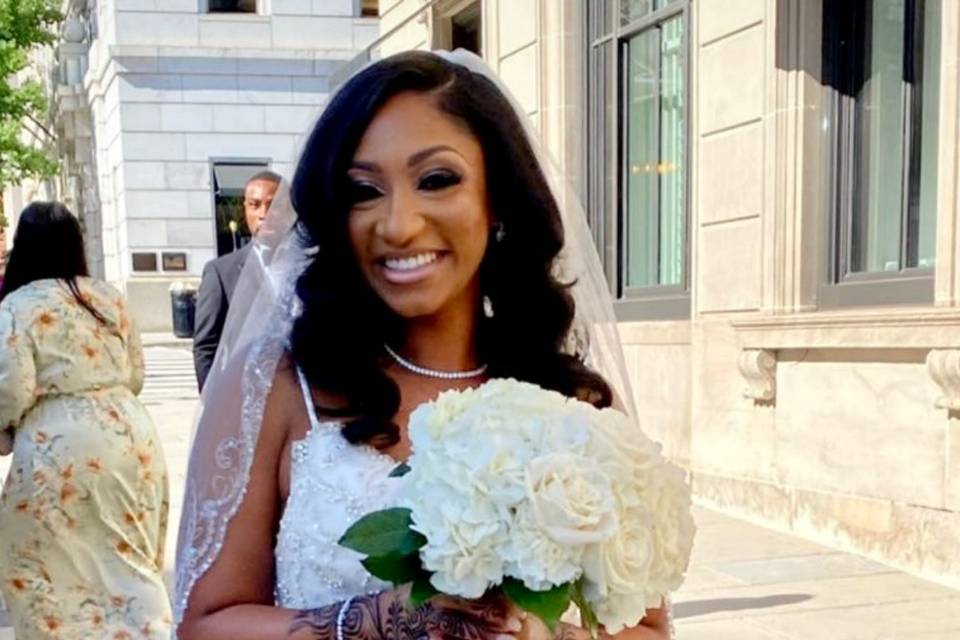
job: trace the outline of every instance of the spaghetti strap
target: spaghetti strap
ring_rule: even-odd
[[[317,429],[320,423],[317,415],[315,406],[310,389],[309,385],[305,376],[298,365],[296,369],[301,388],[312,429]]]

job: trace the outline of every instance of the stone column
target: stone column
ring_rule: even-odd
[[[940,97],[938,167],[937,238],[935,289],[935,302],[936,306],[951,307],[960,306],[960,164],[957,157],[960,132],[960,64],[960,2],[942,2]]]

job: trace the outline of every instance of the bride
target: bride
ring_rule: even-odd
[[[521,379],[603,407],[625,394],[608,294],[581,210],[567,204],[564,216],[529,131],[529,124],[479,59],[470,54],[410,52],[384,59],[360,71],[333,97],[306,142],[286,204],[276,202],[236,295],[229,328],[203,397],[203,408],[194,442],[178,550],[176,612],[180,640],[315,638],[327,640],[433,639],[502,640],[551,637],[542,623],[492,597],[474,603],[439,596],[413,611],[404,588],[392,589],[366,573],[356,554],[338,546],[339,537],[360,515],[396,505],[398,482],[389,473],[411,453],[405,426],[412,411],[445,390],[472,387],[499,376]],[[623,640],[670,637],[667,610],[649,610],[641,625],[617,634]],[[586,638],[584,630],[561,624],[556,636]]]

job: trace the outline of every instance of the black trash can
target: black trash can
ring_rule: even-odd
[[[172,287],[170,291],[171,297],[172,319],[174,335],[178,338],[193,338],[195,325],[195,312],[197,291],[191,288],[185,288]]]

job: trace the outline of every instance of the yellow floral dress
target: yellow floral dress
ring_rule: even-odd
[[[142,387],[144,370],[140,340],[117,290],[104,283],[84,277],[76,280],[84,299],[108,321],[104,325],[78,303],[63,281],[42,279],[16,290],[0,303],[0,429],[13,426],[13,461],[0,498],[0,588],[14,626],[16,639],[169,638],[172,634],[170,608],[161,573],[168,506],[167,474],[162,450],[153,422],[136,396]]]

